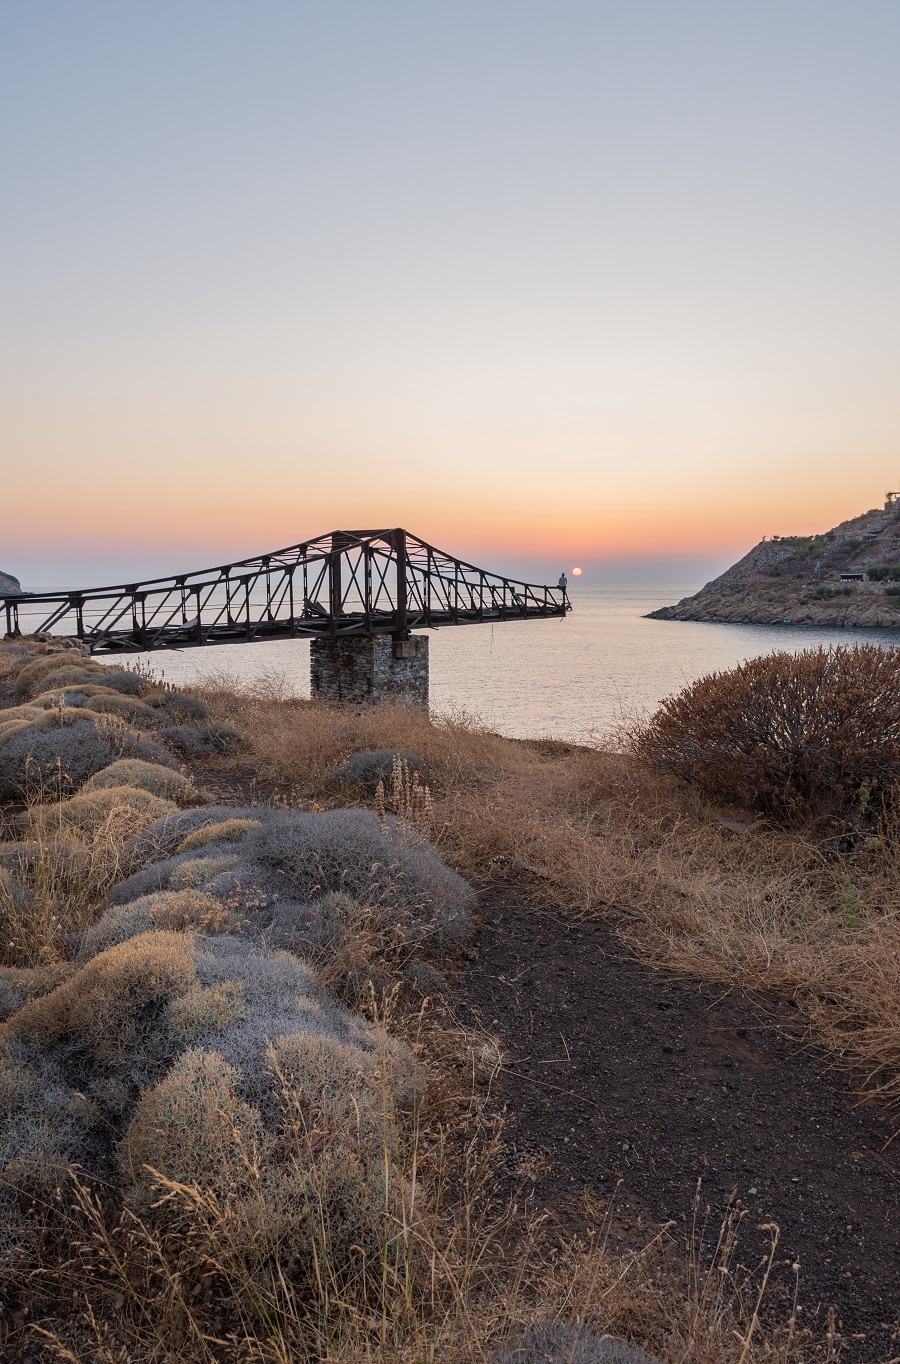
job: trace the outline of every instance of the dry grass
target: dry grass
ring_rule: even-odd
[[[68,953],[71,936],[82,934],[96,920],[98,906],[107,890],[132,870],[131,844],[135,833],[146,821],[146,813],[115,801],[99,810],[93,807],[90,820],[63,819],[63,811],[75,802],[58,800],[64,781],[62,777],[56,782],[32,786],[21,822],[23,839],[0,844],[0,864],[6,874],[0,878],[0,964],[31,967]]]
[[[339,706],[212,688],[203,693],[215,716],[238,724],[247,737],[247,757],[234,762],[280,788],[287,800],[329,803],[346,799],[333,771],[355,750],[400,748],[422,759],[429,772],[432,838],[455,867],[479,883],[519,874],[523,891],[578,915],[610,915],[627,941],[646,959],[686,973],[756,988],[771,988],[796,999],[831,1046],[867,1071],[871,1084],[891,1100],[900,1100],[900,828],[888,822],[879,837],[860,838],[843,853],[812,827],[787,829],[718,810],[675,779],[656,773],[637,757],[551,742],[509,740],[485,731],[464,716],[436,720],[406,708],[374,708],[356,714]]]
[[[731,1207],[710,1253],[699,1198],[686,1248],[667,1229],[619,1255],[607,1249],[609,1222],[601,1217],[591,1241],[554,1244],[536,1223],[510,1247],[510,1213],[494,1210],[488,1197],[496,1147],[489,1130],[474,1131],[456,1156],[444,1134],[417,1129],[403,1156],[390,1120],[380,1126],[383,1176],[374,1184],[382,1214],[377,1237],[348,1251],[332,1234],[331,1219],[361,1192],[358,1168],[344,1157],[339,1166],[319,1134],[299,1120],[290,1135],[308,1177],[303,1195],[278,1208],[262,1183],[257,1150],[266,1137],[233,1089],[229,1066],[194,1051],[149,1098],[130,1132],[122,1160],[136,1159],[155,1211],[138,1202],[117,1211],[75,1171],[64,1193],[67,1255],[47,1273],[33,1272],[19,1288],[21,1305],[6,1341],[39,1341],[50,1357],[70,1364],[223,1361],[259,1364],[490,1364],[503,1343],[515,1344],[527,1328],[548,1319],[634,1342],[668,1364],[808,1364],[835,1359],[833,1339],[816,1346],[791,1312],[781,1327],[762,1326],[759,1317],[778,1243],[778,1228],[764,1227],[764,1239],[748,1234],[740,1206]],[[205,1184],[153,1170],[153,1157],[164,1156],[168,1167],[209,1172]],[[65,1325],[42,1313],[47,1296],[71,1304]],[[299,1259],[306,1265],[301,1291],[291,1271]],[[372,1197],[372,1172],[365,1172],[364,1195]]]

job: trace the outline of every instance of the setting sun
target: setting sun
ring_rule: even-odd
[[[572,570],[572,576],[574,577],[581,576],[583,570],[579,567],[574,567]]]

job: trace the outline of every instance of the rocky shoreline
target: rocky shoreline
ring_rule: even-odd
[[[649,613],[649,618],[714,623],[811,625],[832,628],[900,628],[900,505],[890,497],[883,509],[869,511],[826,532],[809,536],[775,537],[761,541],[747,555],[691,597]],[[887,572],[896,567],[897,579]]]

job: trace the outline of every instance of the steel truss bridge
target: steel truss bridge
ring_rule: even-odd
[[[388,634],[401,641],[414,629],[566,616],[571,606],[563,589],[525,583],[492,574],[442,552],[402,529],[337,531],[273,553],[211,569],[133,584],[85,590],[0,597],[5,612],[7,636],[47,634],[86,641],[92,653],[123,653],[292,638],[339,638]]]

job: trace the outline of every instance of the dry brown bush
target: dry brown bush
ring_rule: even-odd
[[[662,702],[652,718],[632,733],[633,751],[657,767],[696,785],[711,798],[791,819],[851,811],[892,789],[900,779],[900,650],[865,644],[768,655],[747,661],[732,670],[704,676]]]

